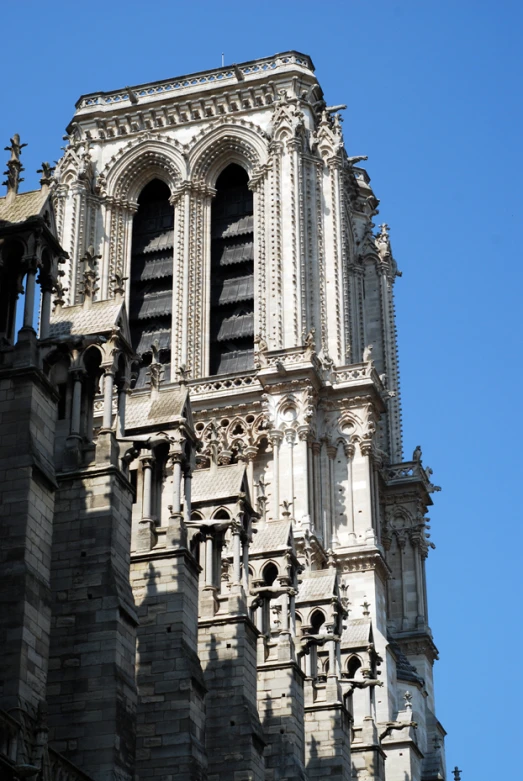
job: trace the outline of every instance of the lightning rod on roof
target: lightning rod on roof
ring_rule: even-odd
[[[224,54],[222,51],[221,59],[222,57],[222,61],[221,63],[223,68],[224,66]]]

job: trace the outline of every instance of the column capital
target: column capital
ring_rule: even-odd
[[[258,448],[256,446],[252,445],[248,445],[244,450],[244,454],[247,460],[250,462],[254,461],[256,457],[258,452]]]
[[[343,446],[344,450],[344,453],[347,458],[353,458],[355,454],[356,449],[354,444],[349,442],[345,442]]]
[[[298,437],[300,441],[309,441],[311,434],[310,429],[308,425],[303,424],[298,427],[297,432]]]
[[[74,381],[78,381],[82,382],[86,376],[86,372],[84,368],[78,367],[74,367],[69,369],[69,373]]]
[[[295,443],[296,437],[296,432],[293,428],[289,428],[285,430],[284,435],[286,440],[288,444],[292,445]]]
[[[271,429],[268,433],[268,437],[271,445],[281,444],[283,437],[283,432],[278,429]]]
[[[330,459],[334,460],[336,456],[337,449],[334,445],[330,444],[327,444],[326,449],[327,454]]]

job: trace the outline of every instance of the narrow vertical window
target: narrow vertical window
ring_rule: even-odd
[[[153,349],[158,349],[158,359],[164,366],[163,381],[170,381],[171,318],[172,304],[174,226],[174,210],[169,202],[170,192],[166,184],[158,180],[152,180],[142,191],[138,199],[139,208],[134,218],[132,240],[130,322],[132,345],[139,358],[139,367],[136,387],[144,386],[147,381],[147,368],[151,362]]]
[[[220,175],[216,184],[217,193],[212,206],[211,237],[211,287],[210,374],[221,374],[253,369],[254,349],[254,271],[253,196],[248,187],[248,176],[245,170],[236,164],[231,164]]]

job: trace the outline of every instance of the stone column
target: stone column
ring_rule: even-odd
[[[206,587],[214,587],[213,559],[214,554],[213,543],[213,537],[211,532],[207,531],[205,539],[205,583]]]
[[[407,604],[407,593],[408,595],[407,585],[405,581],[406,568],[405,563],[405,557],[406,543],[407,539],[404,531],[400,531],[396,533],[399,551],[400,559],[401,596],[402,602],[402,630],[406,630],[408,627]]]
[[[157,538],[154,532],[154,524],[152,516],[152,482],[153,470],[155,459],[151,453],[140,456],[139,460],[142,468],[143,483],[142,506],[142,515],[139,526],[137,542],[137,551],[147,551],[153,548]]]
[[[415,582],[417,601],[417,614],[416,623],[417,627],[423,627],[425,623],[425,616],[424,593],[421,553],[421,531],[415,528],[410,530],[409,535],[413,551],[414,565]]]
[[[110,271],[112,242],[109,240],[103,241],[102,256],[100,267],[100,294],[102,300],[107,299],[109,294],[109,280],[111,275]],[[113,203],[115,199],[108,197],[103,204],[104,213],[103,218],[103,228],[105,236],[110,237],[113,235],[113,222],[113,216],[116,209]],[[127,300],[127,305],[130,303]]]
[[[118,398],[117,430],[117,436],[121,437],[125,436],[125,424],[126,404],[127,396],[130,392],[128,381],[124,381],[123,386],[119,389]]]
[[[351,443],[346,443],[344,446],[344,453],[347,460],[347,489],[348,493],[346,502],[346,506],[348,517],[349,544],[354,545],[357,541],[357,537],[355,531],[354,502],[353,485],[353,460],[355,452],[355,446]]]
[[[373,506],[374,502],[373,491],[373,483],[372,474],[373,470],[372,459],[372,442],[369,438],[360,442],[360,451],[364,461],[364,471],[367,483],[367,488],[365,491],[365,500],[362,506],[364,508],[363,517],[369,519],[369,523],[368,528],[364,529],[365,541],[367,545],[374,546],[377,544],[374,521],[374,511]]]
[[[254,501],[254,463],[258,450],[257,446],[252,445],[248,445],[245,449],[244,453],[247,460],[247,471],[250,494],[251,494],[251,501]]]
[[[321,442],[320,459],[321,481],[321,524],[323,544],[326,550],[330,547],[331,541],[330,537],[331,517],[331,501],[329,471],[329,462],[327,452],[328,441],[325,437]]]
[[[291,511],[291,517],[296,519],[295,504],[295,495],[294,472],[294,458],[293,453],[296,436],[296,432],[292,429],[287,429],[285,432],[285,437],[289,450],[289,460],[290,464],[288,477],[290,494],[289,499]]]
[[[73,379],[73,391],[71,417],[71,424],[70,431],[71,435],[80,436],[81,416],[82,386],[84,373],[83,370],[76,369],[71,372]]]
[[[314,530],[323,542],[322,528],[321,505],[321,486],[320,463],[320,458],[321,446],[319,442],[313,442],[311,446],[313,457],[314,489],[314,513],[315,517],[314,522]]]
[[[240,584],[241,580],[241,526],[238,522],[234,522],[231,527],[233,544],[233,584]]]
[[[36,266],[31,265],[28,269],[26,280],[25,296],[23,322],[23,328],[33,328],[34,305],[35,301],[36,271]]]
[[[186,523],[190,521],[191,515],[192,472],[190,468],[187,468],[184,473],[184,519]]]
[[[187,535],[186,526],[183,521],[181,510],[181,489],[182,467],[183,455],[182,442],[174,442],[169,454],[169,460],[172,465],[173,474],[172,497],[172,503],[169,508],[170,514],[168,528],[168,545],[176,547],[186,547],[187,543]]]
[[[114,379],[114,370],[112,366],[110,367],[106,367],[104,373],[104,396],[103,419],[102,428],[106,430],[112,430],[113,415],[112,410]]]
[[[328,465],[329,487],[330,485],[329,496],[330,512],[329,523],[330,527],[329,532],[329,547],[335,547],[338,543],[336,519],[335,488],[335,482],[334,478],[335,474],[334,462],[337,454],[337,448],[330,444],[326,445],[326,451],[328,459]]]
[[[273,520],[278,520],[280,517],[280,463],[280,448],[283,437],[283,435],[281,431],[274,429],[269,432],[269,440],[273,448]]]
[[[181,465],[181,454],[175,453],[171,457],[173,468],[173,477],[172,500],[172,514],[179,514],[181,510],[181,476],[182,472]]]
[[[308,441],[309,433],[307,425],[298,427],[298,436],[301,460],[304,471],[304,483],[302,482],[298,493],[301,505],[301,521],[303,526],[309,529],[311,525],[310,510],[310,498],[311,488],[310,483],[311,479],[310,462],[310,454]],[[294,508],[294,517],[296,518],[298,514],[296,508]]]
[[[249,542],[247,534],[244,537],[242,547],[242,581],[246,596],[249,594]]]
[[[52,282],[46,279],[42,284],[42,294],[40,318],[40,339],[45,339],[49,336],[49,332],[52,298]]]

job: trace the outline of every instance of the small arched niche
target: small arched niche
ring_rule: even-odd
[[[272,586],[279,574],[277,566],[274,563],[270,562],[264,566],[262,573],[263,581],[266,586]]]
[[[156,351],[158,361],[164,365],[163,381],[170,381],[172,300],[174,237],[174,207],[169,203],[170,191],[168,186],[159,179],[154,179],[143,188],[138,198],[138,210],[134,217],[132,235],[130,325],[132,345],[138,357],[138,375],[136,386],[144,386],[147,381],[147,369]]]
[[[350,657],[347,664],[347,671],[349,679],[362,678],[361,674],[358,674],[360,670],[362,665],[361,661],[358,656],[355,655]]]
[[[20,241],[8,239],[3,246],[2,257],[2,264],[0,268],[0,336],[14,344],[16,329],[21,327],[23,317],[23,298],[18,299],[22,288],[21,282],[22,272],[22,260],[25,249]]]
[[[223,170],[216,182],[216,192],[211,211],[211,301],[210,324],[210,375],[249,370],[253,368],[254,354],[254,218],[253,195],[248,186],[248,173],[239,165],[232,163]]]
[[[310,623],[313,634],[320,634],[321,628],[325,622],[325,617],[324,613],[320,610],[315,610],[312,614],[310,618]]]

